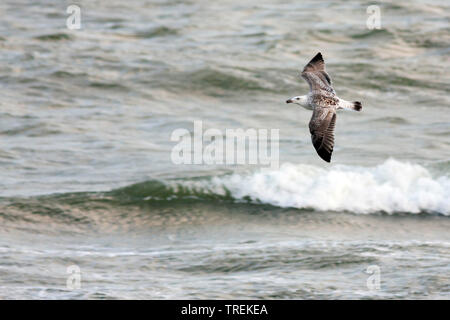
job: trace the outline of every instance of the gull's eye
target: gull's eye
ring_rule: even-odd
[[[296,100],[299,100],[299,98],[296,98]]]

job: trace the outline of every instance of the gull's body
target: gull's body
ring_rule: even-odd
[[[314,111],[309,124],[312,142],[319,156],[325,161],[330,162],[334,146],[334,130],[336,119],[336,111],[342,109],[360,111],[362,107],[359,101],[351,102],[341,99],[337,96],[331,84],[331,80],[325,69],[325,64],[320,51],[304,68],[301,75],[309,85],[310,89],[308,95],[297,96],[287,100],[286,102],[298,104],[307,109]]]

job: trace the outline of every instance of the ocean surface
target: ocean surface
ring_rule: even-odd
[[[81,29],[67,28],[69,0],[1,1],[0,7],[0,299],[450,299],[450,6],[448,1],[203,1],[79,0]],[[170,139],[176,129],[194,130],[194,121],[202,121],[203,129],[279,129],[279,167],[248,164],[175,164],[170,154],[177,143]],[[339,97],[363,102],[363,112],[341,112],[337,115],[335,148],[331,164],[321,161],[312,146],[308,126],[311,112],[284,102],[291,97],[308,93],[308,84],[298,76],[300,70],[320,50]],[[367,28],[368,6],[379,5],[381,29]]]

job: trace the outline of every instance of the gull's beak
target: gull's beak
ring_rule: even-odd
[[[289,99],[285,102],[287,103],[291,103],[294,102],[290,99]]]

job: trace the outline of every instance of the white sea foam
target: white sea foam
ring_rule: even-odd
[[[248,175],[234,175],[214,178],[212,182],[215,190],[222,187],[230,191],[232,196],[237,199],[249,198],[253,201],[282,207],[311,208],[317,210],[348,211],[359,213],[385,212],[389,213],[398,212],[406,212],[413,213],[426,212],[450,215],[450,178],[446,176],[435,177],[422,165],[400,162],[393,159],[389,159],[383,163],[374,167],[334,166],[328,169],[302,164],[284,164],[277,170],[256,172]]]

